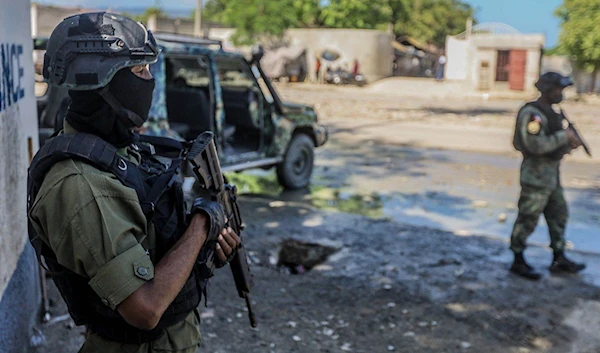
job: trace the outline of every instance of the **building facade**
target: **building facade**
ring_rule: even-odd
[[[0,67],[0,260],[0,353],[20,353],[28,350],[33,327],[39,314],[40,302],[40,279],[37,260],[33,251],[27,240],[26,193],[27,167],[38,146],[36,102],[34,94],[33,51],[30,22],[30,0],[0,0]]]
[[[509,90],[522,91],[534,91],[534,85],[540,74],[542,52],[545,42],[545,36],[541,34],[522,34],[510,26],[498,23],[485,23],[471,27],[469,25],[467,31],[456,36],[448,36],[446,42],[446,51],[447,61],[445,73],[445,78],[449,80],[460,80],[468,82],[473,89],[481,91]]]

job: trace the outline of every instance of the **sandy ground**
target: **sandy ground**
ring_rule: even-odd
[[[202,308],[204,342],[198,352],[473,352],[513,352],[600,353],[600,294],[598,290],[600,263],[595,241],[587,243],[598,226],[599,181],[594,162],[578,152],[566,162],[563,179],[573,211],[573,227],[587,236],[573,237],[573,257],[590,265],[581,276],[550,276],[546,269],[551,259],[543,229],[528,252],[531,262],[546,275],[542,281],[533,283],[508,274],[511,257],[507,249],[507,232],[515,216],[519,160],[510,145],[514,115],[521,102],[517,100],[483,100],[476,98],[438,99],[381,92],[375,88],[344,88],[280,85],[280,93],[287,99],[316,106],[322,122],[330,127],[332,138],[325,148],[318,151],[312,189],[293,193],[280,191],[272,173],[244,173],[239,179],[243,217],[248,226],[244,234],[255,278],[253,294],[259,329],[250,329],[242,300],[238,298],[228,269],[221,271],[212,282],[208,308]],[[282,241],[289,238],[333,246],[338,251],[316,269],[297,276],[275,265]],[[75,352],[82,341],[81,331],[67,319],[40,326],[46,341],[36,352]],[[590,142],[600,138],[594,122],[595,104],[567,102],[564,106],[579,123]],[[51,315],[59,319],[67,312],[53,287]],[[508,221],[497,222],[503,212]]]

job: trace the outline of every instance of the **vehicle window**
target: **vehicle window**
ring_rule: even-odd
[[[216,58],[217,69],[217,73],[222,87],[241,88],[251,88],[256,86],[256,83],[253,78],[253,75],[250,71],[247,64],[241,60],[236,58],[218,57],[220,58]]]
[[[168,86],[174,86],[202,88],[208,87],[210,85],[210,81],[208,59],[204,57],[168,57],[166,63],[166,76]]]

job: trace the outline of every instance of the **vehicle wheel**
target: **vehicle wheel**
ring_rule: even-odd
[[[286,153],[284,161],[277,166],[277,175],[280,184],[288,189],[298,189],[305,188],[309,184],[312,173],[314,160],[314,144],[312,139],[306,134],[297,134],[292,140]]]

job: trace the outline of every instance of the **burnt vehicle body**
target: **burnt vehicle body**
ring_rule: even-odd
[[[155,37],[161,50],[158,61],[150,66],[150,70],[156,81],[149,121],[139,131],[144,134],[166,136],[178,139],[192,140],[205,131],[211,131],[215,134],[218,153],[223,171],[228,172],[259,168],[268,169],[276,166],[279,181],[285,188],[296,189],[306,187],[310,181],[314,160],[314,148],[321,146],[327,141],[328,135],[325,127],[318,124],[317,115],[312,107],[290,103],[282,102],[259,65],[263,50],[257,51],[250,60],[239,54],[224,51],[220,41],[170,34],[156,33]],[[40,120],[40,142],[45,140],[41,135],[42,129],[56,130],[62,128],[63,111],[53,106],[54,102],[62,102],[67,92],[56,87],[49,87],[45,95],[38,98],[38,103],[46,99],[47,104],[41,104],[40,118],[45,115],[44,121]]]

